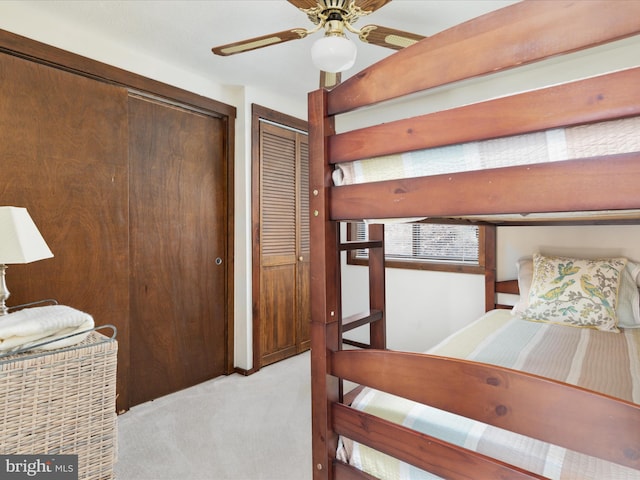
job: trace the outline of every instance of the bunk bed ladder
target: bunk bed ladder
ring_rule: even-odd
[[[368,249],[369,293],[369,310],[343,318],[339,326],[340,330],[340,338],[343,344],[359,348],[386,349],[385,300],[384,226],[384,224],[369,224],[367,241],[348,241],[339,244],[339,250],[344,251],[350,251],[362,249]],[[369,344],[343,338],[343,333],[368,324],[370,328]]]
[[[385,281],[384,229],[384,224],[370,224],[368,228],[368,241],[355,241],[339,242],[339,251],[351,251],[368,248],[369,299],[369,311],[363,312],[342,318],[338,325],[341,348],[345,345],[363,349],[386,349]],[[344,333],[369,324],[369,344],[344,338]],[[351,404],[362,387],[357,387],[345,394],[343,379],[339,381],[339,396],[341,401],[346,404]]]

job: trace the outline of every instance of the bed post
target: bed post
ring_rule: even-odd
[[[487,224],[480,229],[480,234],[484,236],[484,241],[480,243],[484,246],[484,250],[480,252],[483,257],[485,284],[485,312],[496,308],[496,271],[497,241],[496,226]]]
[[[382,248],[369,248],[369,290],[370,312],[377,310],[381,312],[382,317],[377,321],[370,323],[370,347],[376,349],[386,349],[386,298],[385,261],[384,238],[384,224],[369,224],[369,240],[381,242]]]
[[[339,239],[339,224],[329,218],[328,199],[331,183],[331,169],[328,161],[327,136],[334,133],[333,119],[327,116],[327,90],[317,90],[309,94],[308,112],[310,129],[309,145],[310,153],[310,221],[311,255],[310,267],[311,315],[312,441],[313,480],[331,480],[333,476],[333,463],[337,446],[337,437],[331,426],[330,403],[339,401],[339,380],[335,377],[328,375],[331,353],[340,349],[339,323],[342,317],[340,298],[340,255],[337,247]]]

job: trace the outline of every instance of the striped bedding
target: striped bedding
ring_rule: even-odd
[[[524,321],[507,310],[493,310],[433,348],[429,353],[445,356],[464,358],[521,370],[581,386],[640,404],[640,329],[627,329],[619,333],[600,332],[596,330]],[[640,472],[599,460],[477,422],[381,392],[364,389],[353,403],[353,407],[505,461],[553,479],[595,479],[599,480],[640,479]],[[349,440],[341,438],[337,457],[380,479],[433,479],[440,478]]]
[[[379,181],[450,173],[519,165],[550,162],[640,151],[640,117],[630,118],[532,133],[482,141],[427,149],[339,164],[333,172],[333,182],[337,186]]]

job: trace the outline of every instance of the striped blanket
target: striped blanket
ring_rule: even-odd
[[[521,370],[577,385],[640,404],[640,329],[628,329],[618,333],[601,332],[596,330],[524,321],[505,310],[494,310],[447,339],[428,352],[433,354],[467,359]],[[591,479],[595,480],[640,479],[640,472],[603,461],[477,422],[381,392],[364,389],[353,403],[353,407],[462,446],[475,450],[553,479]],[[380,479],[435,479],[440,478],[347,439],[341,439],[337,457]]]
[[[476,142],[427,149],[339,164],[333,174],[333,178],[335,186],[476,170],[491,168],[577,159],[595,156],[640,151],[640,117],[603,122],[587,125],[556,129]]]

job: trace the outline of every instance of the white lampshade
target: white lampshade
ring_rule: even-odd
[[[311,51],[312,61],[317,68],[323,71],[333,73],[341,72],[347,70],[353,66],[355,62],[357,53],[356,45],[350,40],[344,36],[338,35],[327,35],[316,40],[312,46]]]
[[[0,264],[15,264],[28,263],[47,258],[53,257],[53,255],[27,211],[26,208],[6,206],[0,207]]]

